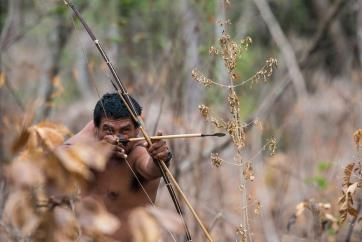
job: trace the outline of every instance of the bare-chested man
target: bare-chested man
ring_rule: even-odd
[[[104,172],[98,172],[95,174],[96,180],[91,184],[87,194],[104,204],[108,211],[118,217],[121,222],[121,227],[113,236],[114,239],[123,242],[128,242],[132,241],[131,235],[127,223],[127,216],[132,209],[137,207],[146,205],[150,203],[149,199],[145,193],[141,188],[140,181],[153,203],[155,200],[161,176],[159,169],[152,159],[159,159],[164,160],[167,164],[171,158],[171,154],[165,141],[161,140],[154,142],[152,146],[145,148],[144,142],[130,142],[126,146],[119,144],[118,139],[121,136],[126,139],[139,136],[139,129],[133,121],[130,114],[116,92],[111,94],[106,94],[98,102],[95,107],[93,121],[88,123],[78,134],[66,141],[65,145],[71,145],[84,138],[93,136],[100,140],[108,142],[114,146],[114,150],[112,155],[108,162]],[[141,115],[142,109],[135,99],[131,99],[138,115]],[[159,131],[158,135],[162,135]],[[132,173],[135,172],[136,176]]]

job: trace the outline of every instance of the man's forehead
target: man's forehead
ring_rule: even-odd
[[[131,119],[131,118],[112,119],[110,118],[102,118],[102,122],[100,122],[104,125],[113,125],[111,126],[118,125],[116,126],[120,125],[122,126],[131,125],[133,123]]]

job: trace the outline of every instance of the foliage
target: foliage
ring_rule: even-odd
[[[224,130],[231,138],[236,152],[235,153],[234,159],[241,168],[241,181],[240,186],[242,189],[242,194],[243,198],[242,203],[245,208],[248,208],[248,200],[245,198],[251,196],[247,194],[247,181],[254,181],[255,177],[252,165],[252,162],[243,160],[241,153],[246,144],[246,139],[245,130],[247,125],[241,123],[242,118],[240,111],[240,99],[236,92],[236,86],[242,85],[249,82],[251,86],[255,85],[261,81],[266,82],[277,65],[276,59],[271,58],[267,60],[265,66],[253,76],[249,79],[241,83],[235,84],[240,78],[236,68],[244,52],[247,51],[252,42],[250,36],[243,39],[238,43],[232,40],[230,36],[226,31],[226,26],[230,24],[229,20],[227,21],[220,21],[219,23],[224,29],[219,40],[219,47],[210,46],[209,53],[212,56],[219,56],[223,59],[224,65],[228,72],[229,85],[222,84],[215,82],[194,68],[192,72],[192,77],[198,82],[202,84],[207,88],[211,86],[215,85],[227,88],[228,92],[226,99],[228,103],[229,112],[231,117],[227,120],[224,118],[217,117],[211,112],[210,108],[204,105],[199,105],[199,110],[203,118],[211,122],[216,128]],[[243,213],[243,223],[237,228],[236,233],[239,237],[239,241],[245,242],[251,239],[251,233],[248,218],[248,210],[244,209]],[[211,153],[211,162],[213,166],[217,168],[221,167],[224,161],[217,153]],[[268,142],[268,146],[272,153],[275,153],[275,141]],[[257,201],[256,205],[255,211],[260,211],[260,202]]]

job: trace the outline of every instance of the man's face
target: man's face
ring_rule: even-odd
[[[126,139],[130,138],[137,137],[139,130],[137,127],[136,129],[134,123],[130,118],[114,119],[106,118],[102,118],[101,121],[100,125],[98,129],[98,137],[101,141],[106,135],[113,135],[119,137],[122,135],[122,138]]]

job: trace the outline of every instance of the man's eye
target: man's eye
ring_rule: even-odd
[[[108,134],[113,134],[113,130],[109,128],[105,128],[104,131]]]

